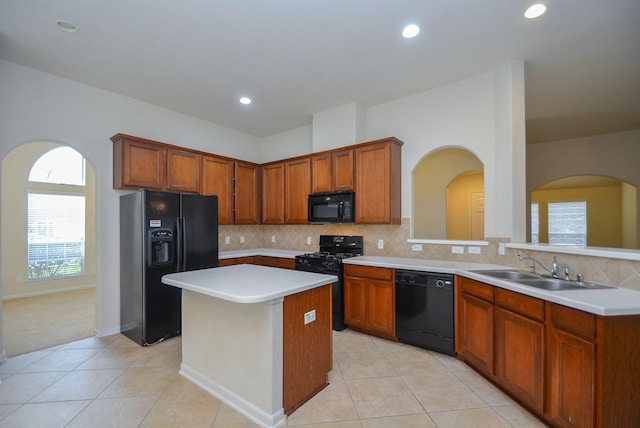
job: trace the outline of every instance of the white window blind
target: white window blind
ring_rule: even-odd
[[[548,204],[548,227],[549,243],[557,245],[587,245],[587,206],[586,201],[578,201],[576,202],[557,202]]]
[[[64,276],[75,276],[84,274],[85,234],[85,195],[48,194],[31,192],[28,195],[28,257],[29,279],[43,279]]]
[[[531,203],[531,243],[535,244],[539,243],[539,203]]]

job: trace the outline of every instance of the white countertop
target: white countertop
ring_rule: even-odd
[[[242,257],[259,256],[265,256],[285,258],[295,258],[296,255],[300,255],[316,251],[316,249],[302,250],[288,250],[268,248],[255,248],[251,249],[242,250],[220,251],[219,254],[219,260]]]
[[[162,282],[169,285],[225,300],[237,303],[261,303],[284,297],[293,294],[336,282],[338,279],[335,275],[331,275],[245,264],[169,274],[162,276]]]
[[[459,275],[523,294],[538,298],[598,315],[608,316],[625,315],[640,315],[640,291],[622,288],[583,290],[548,291],[524,285],[511,281],[492,277],[473,272],[470,270],[508,269],[514,268],[499,265],[465,262],[389,257],[362,256],[343,260],[344,264],[351,264],[400,269],[404,269],[438,273],[447,273]]]

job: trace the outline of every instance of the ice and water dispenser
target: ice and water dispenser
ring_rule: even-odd
[[[170,229],[157,229],[153,230],[150,230],[148,239],[149,245],[149,257],[148,262],[149,266],[160,266],[174,263],[173,262],[174,240],[174,232]]]

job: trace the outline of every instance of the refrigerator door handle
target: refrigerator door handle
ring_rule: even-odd
[[[182,223],[181,221],[182,227],[182,271],[186,271],[187,269],[187,232],[186,217],[182,217]]]
[[[177,232],[176,246],[177,271],[178,272],[182,271],[182,259],[183,247],[182,243],[183,241],[182,226],[180,217],[176,217],[176,234]]]

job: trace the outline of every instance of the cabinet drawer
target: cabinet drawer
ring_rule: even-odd
[[[344,264],[344,274],[352,276],[363,277],[385,280],[392,280],[393,274],[393,269],[385,268],[373,267],[356,265]]]
[[[463,277],[457,277],[461,291],[471,295],[482,299],[490,302],[494,302],[494,291],[495,287],[473,280]]]
[[[554,327],[586,338],[595,339],[596,335],[596,319],[595,315],[578,310],[555,304],[549,303],[550,309],[550,317]]]
[[[495,291],[495,302],[499,305],[512,311],[536,320],[544,321],[544,301],[536,298],[524,295],[507,290],[497,288]]]

